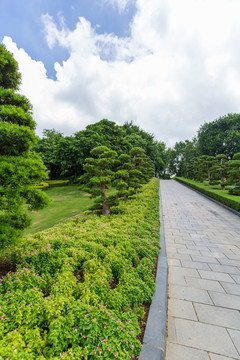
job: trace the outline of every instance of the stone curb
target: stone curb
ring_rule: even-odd
[[[156,280],[155,281],[156,287],[155,291],[150,308],[143,340],[143,347],[138,360],[164,360],[165,356],[165,342],[166,332],[167,310],[167,301],[168,279],[168,271],[166,250],[165,241],[163,219],[162,205],[161,190],[159,186],[160,204],[159,203],[160,222],[160,244],[161,248],[158,260]]]
[[[209,196],[208,196],[201,192],[182,182],[177,179],[173,179],[176,181],[184,186],[185,186],[190,189],[201,195],[206,198],[210,200],[224,208],[228,210],[236,215],[240,217],[240,212],[239,212],[236,210],[214,199]]]

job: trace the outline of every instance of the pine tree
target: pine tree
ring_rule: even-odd
[[[236,186],[229,190],[229,193],[233,195],[240,195],[240,153],[236,153],[230,161],[228,162],[227,167],[228,183],[232,184],[230,185],[234,185]]]
[[[24,204],[29,204],[28,209],[38,209],[43,207],[49,203],[49,197],[37,189],[32,186],[47,177],[46,170],[39,156],[31,150],[37,138],[34,132],[35,127],[35,123],[32,117],[32,107],[27,98],[14,92],[19,88],[21,76],[18,70],[18,65],[11,54],[0,43],[0,149],[0,245],[3,247],[16,240],[20,237],[26,227],[29,226],[31,219]]]
[[[213,176],[214,183],[222,185],[221,186],[221,190],[225,190],[225,186],[226,184],[225,182],[227,174],[227,169],[226,165],[227,161],[227,156],[224,154],[220,154],[216,156],[217,163],[212,166],[211,169]]]
[[[111,185],[114,178],[114,173],[111,169],[113,162],[117,155],[116,151],[109,150],[109,148],[105,146],[98,146],[93,149],[90,153],[93,157],[85,159],[84,171],[85,169],[85,174],[79,178],[83,184],[80,188],[85,191],[92,195],[93,198],[96,198],[95,202],[94,209],[101,210],[102,214],[109,216],[110,214],[110,208],[112,197],[107,196],[107,190]]]

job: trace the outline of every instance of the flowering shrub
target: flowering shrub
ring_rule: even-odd
[[[138,317],[143,315],[143,305],[150,303],[155,288],[153,270],[159,248],[158,182],[156,179],[144,186],[143,192],[137,194],[135,199],[122,206],[122,215],[113,215],[109,218],[86,214],[37,234],[25,237],[19,245],[11,249],[9,256],[16,272],[8,274],[0,280],[0,359],[77,359],[132,359],[140,353],[141,345],[138,339],[140,331]]]

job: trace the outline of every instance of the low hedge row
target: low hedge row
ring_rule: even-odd
[[[37,185],[33,185],[32,187],[37,189],[46,190],[51,187],[56,187],[65,186],[69,185],[69,180],[45,180],[45,181],[40,183]]]
[[[0,282],[1,286],[0,307],[1,312],[0,329],[0,359],[24,359],[28,360],[43,359],[116,359],[132,359],[141,352],[141,344],[139,340],[140,329],[138,320],[144,315],[144,304],[150,303],[155,288],[153,270],[159,250],[159,211],[158,180],[154,179],[143,188],[143,192],[136,195],[134,199],[122,205],[122,214],[108,217],[85,214],[74,219],[37,234],[25,237],[20,244],[14,247],[9,254],[12,265],[16,267],[16,271],[3,277]]]
[[[187,185],[200,192],[227,206],[239,212],[240,212],[240,198],[239,198],[234,195],[230,195],[225,192],[222,190],[218,190],[212,189],[209,185],[205,184],[192,180],[187,179],[180,177],[176,177],[175,179],[180,182]]]
[[[69,180],[47,180],[46,182],[48,183],[49,187],[52,187],[65,186],[69,185]]]

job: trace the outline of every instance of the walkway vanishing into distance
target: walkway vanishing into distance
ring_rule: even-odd
[[[236,215],[181,184],[175,181],[160,180],[166,246],[169,271],[167,338],[166,339],[166,360],[221,360],[240,359],[240,218]]]

